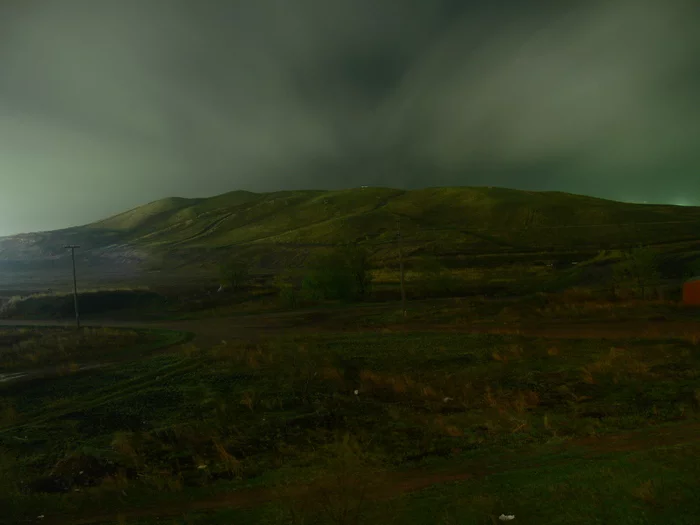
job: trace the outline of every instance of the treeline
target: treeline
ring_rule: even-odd
[[[467,281],[459,271],[454,271],[436,256],[428,255],[413,257],[406,269],[406,285],[412,298],[442,297],[481,294],[495,295],[532,293],[538,291],[556,291],[583,284],[589,280],[585,276],[596,268],[594,280],[587,285],[603,291],[606,287],[611,298],[620,298],[632,295],[641,298],[651,298],[657,293],[657,286],[665,280],[661,266],[660,254],[649,247],[639,246],[629,250],[600,251],[595,257],[561,268],[552,267],[547,272],[537,274],[536,267],[514,261],[498,273],[510,277],[509,282],[493,283],[488,280]],[[373,295],[373,268],[370,254],[366,248],[358,245],[347,245],[316,254],[306,261],[303,267],[290,267],[276,274],[272,283],[282,303],[291,308],[304,304],[333,300],[351,302],[367,300]],[[223,286],[234,289],[245,287],[251,282],[250,263],[234,259],[222,264],[220,273]],[[700,264],[687,271],[688,275],[700,273]],[[378,289],[376,295],[386,296],[387,288],[386,284],[380,294]]]
[[[305,262],[304,267],[290,267],[276,274],[272,283],[282,303],[288,307],[294,307],[304,304],[326,301],[356,302],[366,300],[374,295],[373,268],[370,253],[366,248],[356,245],[346,245],[315,254]],[[422,257],[414,258],[406,271],[411,277],[407,284],[412,297],[429,297],[459,295],[465,291],[465,281],[443,264],[438,257],[427,255]],[[232,290],[240,290],[251,284],[252,280],[250,270],[253,265],[243,260],[234,258],[226,261],[220,265],[220,278],[222,287]]]

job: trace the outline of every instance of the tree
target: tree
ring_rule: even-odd
[[[659,283],[660,276],[658,270],[658,264],[656,255],[650,248],[641,246],[631,250],[628,260],[631,274],[642,299],[646,297],[646,291],[651,287]]]
[[[302,290],[305,296],[311,299],[321,300],[328,299],[338,299],[348,301],[356,300],[368,296],[371,290],[371,278],[369,260],[369,256],[366,250],[357,246],[344,246],[327,253],[318,255],[311,260],[307,268],[302,284]]]
[[[371,266],[369,260],[369,254],[367,250],[363,248],[355,246],[347,246],[340,249],[340,254],[346,262],[353,279],[355,295],[359,298],[367,297],[371,293],[372,276],[370,272]]]
[[[220,280],[222,285],[234,289],[239,289],[250,281],[250,269],[248,263],[239,259],[233,258],[221,263],[219,269]]]
[[[613,270],[613,281],[619,286],[624,282],[631,281],[642,299],[647,296],[647,290],[658,283],[659,279],[658,264],[656,255],[649,247],[639,246],[632,249],[625,255],[623,259]]]

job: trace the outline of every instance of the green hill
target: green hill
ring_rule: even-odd
[[[259,194],[238,192],[192,202],[169,199],[128,212],[139,219],[132,228],[124,228],[128,221],[118,221],[124,242],[159,249],[223,249],[255,244],[309,245],[348,242],[378,243],[391,241],[395,236],[396,221],[398,217],[407,242],[449,245],[472,252],[512,250],[573,249],[641,242],[647,244],[685,241],[698,238],[700,223],[700,209],[671,206],[629,204],[557,192],[529,192],[496,188],[436,188],[408,191],[385,188],[362,188],[338,191],[294,191]],[[89,226],[93,230],[114,230],[115,217]]]
[[[157,256],[169,265],[206,267],[207,263],[228,252],[283,263],[311,250],[339,243],[363,243],[371,247],[379,260],[396,258],[394,243],[399,220],[408,253],[431,252],[442,256],[529,253],[581,252],[640,244],[681,247],[684,243],[700,241],[700,208],[665,205],[631,204],[559,192],[532,192],[493,187],[430,188],[411,191],[373,187],[331,191],[312,190],[263,193],[236,191],[213,197],[196,199],[172,198],[160,200],[82,227],[0,239],[0,260],[37,259],[59,251],[63,242],[80,243],[85,253],[98,260],[131,259],[138,262]]]
[[[185,209],[190,209],[202,200],[200,199],[189,199],[173,197],[159,200],[147,204],[127,211],[112,217],[94,223],[90,226],[97,229],[124,231],[136,231],[147,228],[162,227],[172,220],[180,215],[179,212]]]
[[[566,245],[575,247],[578,241],[590,245],[602,242],[635,241],[654,243],[694,239],[700,225],[700,208],[659,205],[630,204],[557,192],[530,192],[497,188],[435,188],[407,191],[384,188],[362,188],[336,191],[293,191],[269,193],[233,192],[206,199],[163,199],[81,228],[113,234],[119,231],[122,241],[144,246],[207,248],[222,248],[251,243],[322,243],[357,242],[392,239],[397,216],[401,218],[404,234],[423,239],[425,233],[452,232],[457,236],[472,236],[475,243],[492,238],[494,246],[505,244],[524,248]]]

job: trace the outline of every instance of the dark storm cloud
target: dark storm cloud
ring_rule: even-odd
[[[398,129],[413,129],[412,144],[428,159],[451,166],[490,165],[516,168],[566,158],[570,160],[557,170],[563,178],[553,184],[561,187],[571,183],[563,177],[598,178],[620,179],[621,184],[629,184],[635,178],[656,169],[659,176],[667,164],[697,151],[700,125],[696,96],[691,93],[698,88],[699,19],[696,5],[689,2],[657,2],[633,0],[588,5],[547,16],[528,16],[519,13],[501,18],[501,30],[472,44],[480,26],[468,18],[433,47],[413,70],[397,93],[388,114],[396,118],[386,137],[399,137]]]
[[[687,198],[696,187],[700,130],[696,100],[700,35],[694,1],[610,0],[603,2],[501,2],[398,0],[199,0],[60,0],[8,1],[0,3],[0,233],[60,227],[87,222],[166,195],[200,196],[241,188],[263,191],[299,187],[342,187],[364,184],[403,186],[491,184],[582,191],[623,198],[631,185],[643,200]]]

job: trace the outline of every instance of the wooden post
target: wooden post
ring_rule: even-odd
[[[75,261],[75,255],[74,253],[76,248],[81,248],[77,245],[67,245],[63,247],[71,250],[73,277],[74,306],[76,321],[76,325],[79,330],[80,326],[80,320],[78,307],[77,284],[76,272]]]
[[[400,217],[396,216],[397,230],[397,242],[399,259],[400,281],[401,301],[401,305],[402,311],[404,318],[407,314],[406,305],[405,282],[404,265],[402,247],[402,237],[401,232]]]

